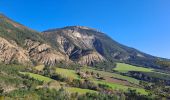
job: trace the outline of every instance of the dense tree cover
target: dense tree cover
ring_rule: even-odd
[[[97,90],[98,89],[98,85],[93,82],[89,80],[84,80],[74,79],[73,81],[69,83],[71,86],[76,87],[87,89],[93,90]]]
[[[70,69],[75,70],[75,69],[83,67],[83,66],[78,63],[70,63],[62,62],[62,61],[56,64],[58,65],[55,66],[62,68]]]
[[[163,81],[167,84],[165,85],[170,85],[170,75],[164,73],[150,72],[141,72],[131,71],[125,74],[126,75],[127,75],[131,77],[136,78],[136,79],[145,81],[155,83],[161,81]]]
[[[14,91],[9,94],[5,95],[7,97],[13,99],[11,98],[16,99],[31,100],[31,99],[34,100],[69,100],[69,95],[62,89],[58,90],[58,91],[54,89],[51,90],[47,88],[39,88],[41,89],[27,90],[23,89],[19,89]]]
[[[158,82],[148,84],[147,82],[141,81],[140,84],[141,85],[147,90],[149,91],[153,91],[149,94],[152,95],[153,95],[153,94],[157,96],[154,96],[158,99],[160,99],[165,98],[170,99],[170,87],[165,85],[167,84],[165,82],[160,80],[161,81],[156,81]]]
[[[41,89],[27,90],[22,89],[16,90],[14,91],[9,94],[4,95],[8,98],[13,99],[25,99],[42,100],[68,100],[72,99],[79,100],[150,100],[154,99],[147,96],[144,96],[137,93],[136,92],[135,90],[130,90],[129,88],[129,91],[125,93],[122,92],[109,94],[101,92],[97,93],[90,93],[82,94],[78,95],[78,93],[69,93],[67,92],[62,88],[58,90],[45,88],[39,88]]]
[[[113,69],[115,66],[116,68],[116,63],[112,61],[108,62],[109,61],[104,61],[102,62],[94,63],[93,66],[98,69],[103,69],[101,70],[109,71]],[[104,66],[106,67],[103,67]]]

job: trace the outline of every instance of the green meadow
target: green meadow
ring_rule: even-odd
[[[77,92],[79,94],[84,94],[88,92],[93,93],[97,93],[97,91],[92,90],[88,89],[84,89],[73,87],[64,87],[64,89],[70,93],[76,93]],[[28,76],[33,78],[37,80],[47,82],[47,83],[52,81],[53,79],[37,74],[35,74],[28,72],[19,72],[24,75],[28,75]],[[74,71],[65,69],[58,68],[63,71],[64,70],[70,71],[69,74]],[[64,82],[59,82],[62,83]],[[73,72],[72,74],[74,74]]]
[[[52,81],[52,79],[41,75],[28,72],[20,72],[21,74],[30,76],[31,77],[40,81],[48,82]]]
[[[75,72],[74,70],[65,69],[61,68],[56,68],[56,73],[61,75],[62,77],[66,77],[67,79],[67,77],[75,79],[79,79],[79,77]]]
[[[121,90],[126,91],[129,89],[127,88],[134,89],[138,92],[142,94],[147,94],[149,93],[145,91],[145,89],[134,87],[127,86],[118,84],[119,83],[113,83],[107,82],[103,80],[99,80],[91,79],[90,80],[98,84],[100,83],[101,84],[105,84],[109,86],[113,89],[116,90]],[[82,70],[85,70],[83,71],[89,70],[87,71],[92,71],[96,73],[99,73],[105,77],[113,77],[129,81],[133,83],[134,83],[138,84],[139,82],[140,81],[133,78],[126,76],[121,75],[119,74],[106,72],[104,71],[99,71],[95,70],[92,68],[86,68]],[[57,73],[61,75],[64,75],[62,76],[67,78],[70,77],[76,79],[80,79],[74,70],[65,69],[59,68],[56,69],[56,73]],[[74,89],[75,88],[71,89],[74,90]],[[80,90],[79,88],[78,90]],[[76,92],[76,89],[75,90]]]
[[[113,70],[123,73],[127,73],[129,71],[133,71],[146,72],[153,72],[154,70],[150,68],[147,68],[135,66],[123,63],[117,63],[117,65]]]
[[[122,85],[114,83],[111,83],[103,81],[95,81],[95,83],[108,85],[110,87],[115,90],[120,90],[127,91],[129,89],[133,89],[142,94],[147,95],[148,93],[148,92],[144,90],[146,89],[141,88],[133,87]]]
[[[89,67],[85,68],[83,70],[92,72],[92,71],[96,73],[100,73],[102,76],[107,77],[111,77],[119,79],[125,80],[131,83],[138,84],[139,84],[139,80],[136,79],[131,77],[125,76],[115,73],[108,72],[96,70],[96,69]]]
[[[135,86],[135,87],[128,86],[119,84],[120,83],[107,82],[104,80],[97,80],[93,78],[89,79],[95,83],[100,84],[105,84],[112,88],[114,90],[121,90],[126,91],[129,89],[127,88],[134,89],[138,92],[142,94],[147,94],[149,93],[145,91],[145,89],[140,88]],[[94,68],[86,67],[81,70],[86,71],[97,73],[98,73],[104,77],[112,77],[118,79],[126,80],[127,81],[135,84],[139,84],[139,80],[126,76],[125,76],[115,73],[108,72],[96,70]],[[65,78],[80,79],[82,79],[76,74],[75,70],[66,69],[60,68],[56,68],[56,73],[60,75]],[[42,81],[47,82],[47,83],[52,81],[53,79],[41,75],[28,72],[19,72],[22,74],[27,75],[35,79]],[[90,90],[88,89],[84,89],[72,87],[64,87],[66,91],[71,92],[77,92],[81,94],[88,93],[86,92],[90,92],[92,93],[97,91]],[[143,70],[142,71],[146,70],[148,71],[150,70],[144,68],[139,71]],[[130,66],[132,69],[134,66],[133,67]],[[121,63],[120,65],[122,65]],[[125,72],[124,70],[123,72]]]

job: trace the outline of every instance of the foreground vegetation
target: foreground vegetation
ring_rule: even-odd
[[[40,75],[28,72],[19,72],[24,75],[28,75],[30,77],[36,79],[34,80],[44,81],[42,82],[47,82],[47,83],[53,80],[51,78]]]
[[[133,77],[129,76],[129,72],[126,72],[126,74],[122,74],[118,72],[106,72],[102,70],[98,70],[94,68],[88,67],[84,67],[73,69],[65,68],[51,67],[45,66],[27,67],[16,65],[1,65],[0,69],[0,78],[1,83],[0,86],[0,92],[1,98],[5,98],[7,100],[25,99],[44,100],[56,100],[56,96],[60,100],[70,100],[70,98],[74,99],[83,100],[95,99],[100,100],[113,100],[111,99],[120,100],[138,100],[157,99],[159,100],[165,98],[169,98],[170,91],[170,87],[164,83],[166,82],[160,81],[153,83],[145,81],[142,81],[138,78]],[[140,69],[140,73],[144,73],[146,75],[154,77],[156,75],[149,75],[149,73],[153,73],[155,71],[145,71]],[[168,74],[161,74],[166,76],[168,80]],[[158,77],[162,79],[164,77]]]

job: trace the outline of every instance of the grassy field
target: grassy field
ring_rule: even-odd
[[[90,80],[98,84],[100,83],[101,84],[105,84],[116,90],[121,90],[125,91],[129,88],[134,89],[136,89],[136,91],[141,93],[142,94],[147,94],[147,93],[144,89],[140,88],[133,87],[122,85],[115,83],[105,82],[107,81],[101,80],[97,80],[94,79]],[[87,68],[86,70],[92,71],[102,74],[100,75],[105,75],[105,77],[113,77],[111,76],[118,78],[125,79],[129,81],[130,80],[132,82],[137,83],[138,81],[132,78],[125,76],[120,75],[118,74],[101,71],[98,71],[91,68]],[[64,77],[68,77],[66,78],[70,77],[74,79],[80,79],[79,77],[74,70],[64,69],[60,68],[56,68],[56,73],[57,73],[63,76]],[[31,73],[27,72],[19,72],[22,74],[26,74],[33,78],[41,81],[48,82],[52,81],[52,79],[41,75]],[[77,88],[71,87],[65,87],[68,92],[77,92],[81,94],[83,94],[89,92],[97,92],[92,90],[86,89]]]
[[[75,79],[79,79],[79,77],[75,72],[74,70],[65,69],[61,68],[56,68],[56,73],[62,75],[64,77],[69,78],[67,77]]]
[[[137,80],[137,79],[126,76],[121,75],[119,74],[102,71],[99,71],[89,67],[85,68],[83,70],[92,72],[92,71],[96,73],[98,73],[105,77],[111,77],[119,79],[125,80],[131,83],[138,84],[139,84],[139,80]]]
[[[28,75],[31,77],[40,81],[48,82],[52,81],[52,79],[41,75],[31,73],[27,72],[20,72],[21,74]]]
[[[109,86],[115,90],[121,90],[126,91],[129,89],[127,88],[134,89],[138,92],[142,94],[146,95],[149,93],[144,90],[146,89],[141,88],[131,87],[118,84],[111,83],[103,81],[95,81],[94,82],[99,84],[99,83],[101,84],[105,84]]]
[[[142,94],[148,94],[144,89],[140,88],[126,86],[115,83],[111,83],[103,81],[92,79],[90,80],[98,84],[100,83],[101,84],[105,84],[109,86],[114,89],[119,90],[127,91],[128,88],[135,89],[136,89],[136,91]],[[133,82],[134,83],[138,84],[139,82],[139,81],[133,78],[125,76],[120,75],[115,73],[111,73],[102,71],[98,71],[91,68],[86,68],[82,70],[86,71],[84,70],[92,71],[96,73],[100,73],[100,74],[105,76],[106,77],[112,77],[112,76],[117,78],[122,79]],[[58,73],[61,75],[65,75],[63,76],[68,78],[69,77],[70,77],[78,79],[80,79],[77,74],[76,74],[74,70],[65,69],[59,68],[57,68],[56,71]],[[77,88],[72,88],[69,90],[76,91],[82,91],[82,89]],[[89,91],[87,90],[89,89],[83,89],[84,90],[85,90],[84,92],[82,92],[83,94],[86,90]]]
[[[92,93],[96,92],[97,94],[97,91],[87,89],[83,89],[74,87],[64,87],[66,91],[70,92],[71,93],[76,93],[76,92],[80,94],[84,94],[88,92]],[[20,73],[25,75],[26,74],[35,79],[46,82],[51,82],[52,80],[53,79],[40,75],[27,72],[20,72]],[[52,85],[56,85],[56,82],[55,84],[53,83],[58,81],[55,81],[51,83],[49,87],[50,89],[50,87],[53,88],[55,87],[56,89],[56,86],[52,86]],[[57,86],[59,86],[60,83],[66,84],[62,82],[59,82]],[[62,70],[67,70],[67,72],[70,70],[64,69],[60,69],[60,70],[64,71]],[[69,71],[74,72],[72,70]]]
[[[154,70],[149,68],[139,67],[127,64],[121,63],[117,63],[117,64],[116,68],[112,69],[119,72],[125,73],[129,71],[134,71],[147,72],[153,72]]]

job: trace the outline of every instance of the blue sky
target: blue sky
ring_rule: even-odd
[[[170,4],[170,0],[0,0],[0,12],[4,14],[14,20],[38,31],[42,31],[51,28],[56,28],[66,26],[78,25],[91,27],[100,30],[110,36],[115,40],[125,45],[136,48],[144,52],[157,56],[163,57],[170,58]]]

